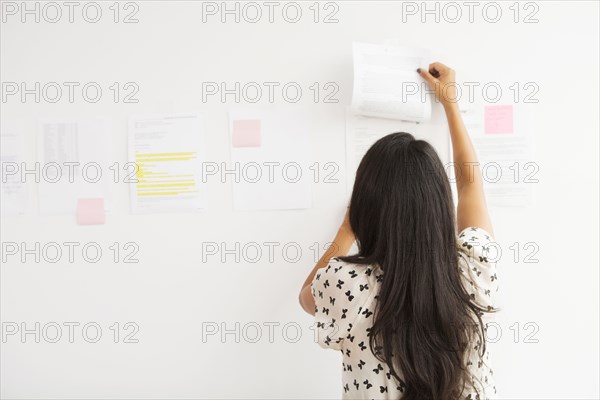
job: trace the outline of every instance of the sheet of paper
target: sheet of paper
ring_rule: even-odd
[[[535,161],[531,137],[527,131],[527,119],[522,110],[515,105],[490,105],[465,113],[463,119],[477,153],[482,172],[487,203],[491,206],[508,207],[524,207],[532,204],[533,187],[538,181],[538,165]],[[485,107],[492,107],[492,110]]]
[[[240,172],[238,183],[233,181],[233,204],[235,210],[262,210],[303,209],[312,207],[312,176],[309,167],[309,150],[310,116],[300,111],[280,108],[252,109],[234,110],[229,113],[231,162],[230,169],[237,168]],[[239,127],[249,123],[239,121],[260,121],[252,123],[254,135],[258,126],[260,127],[260,145],[237,147],[234,134]]]
[[[129,160],[137,166],[135,182],[131,183],[130,190],[131,209],[133,213],[178,212],[190,212],[204,209],[206,196],[201,177],[201,169],[204,156],[204,121],[201,115],[191,113],[189,114],[132,116],[129,120]]]
[[[22,128],[12,121],[2,120],[0,130],[0,163],[2,166],[2,178],[0,184],[0,202],[1,214],[5,216],[10,215],[23,215],[27,212],[28,196],[28,191],[27,186],[22,178],[21,171],[23,167],[24,157],[24,137]]]
[[[431,95],[425,93],[426,83],[416,72],[417,68],[427,68],[430,63],[429,52],[423,49],[413,49],[389,45],[380,45],[361,43],[353,43],[354,73],[354,80],[352,104],[352,111],[356,114],[378,117],[420,122],[429,120],[431,116]]]
[[[376,118],[354,115],[350,109],[347,109],[346,116],[346,154],[347,176],[347,194],[351,194],[357,168],[362,158],[369,148],[379,139],[391,133],[398,132],[406,132],[411,134],[417,139],[425,140],[435,148],[442,162],[446,166],[450,161],[450,143],[447,128],[429,123],[428,124]]]
[[[38,132],[38,159],[40,164],[41,178],[38,186],[39,200],[39,207],[41,215],[76,215],[78,198],[104,198],[106,211],[110,210],[113,182],[114,177],[110,168],[114,161],[112,157],[112,133],[110,120],[98,118],[96,119],[52,120],[40,121]]]

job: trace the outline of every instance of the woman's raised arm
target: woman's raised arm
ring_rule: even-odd
[[[443,64],[437,62],[429,65],[429,72],[421,68],[417,71],[426,81],[444,107],[449,127],[453,151],[453,157],[456,180],[456,185],[458,197],[457,216],[458,232],[467,227],[479,227],[487,231],[490,235],[494,235],[486,203],[483,187],[483,179],[475,150],[464,124],[458,106],[456,92],[455,71]]]

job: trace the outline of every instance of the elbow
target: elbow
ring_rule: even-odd
[[[312,297],[311,289],[310,286],[305,286],[301,291],[299,295],[299,301],[300,305],[305,312],[311,315],[314,315],[314,300]]]
[[[474,179],[466,181],[462,179],[459,181],[457,181],[457,195],[459,199],[462,197],[466,197],[474,195],[478,195],[483,193],[483,181],[479,179]]]
[[[303,289],[302,289],[298,296],[298,301],[301,307],[305,310],[305,307],[304,307],[302,295]]]

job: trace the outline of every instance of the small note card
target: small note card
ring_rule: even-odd
[[[513,134],[513,122],[514,118],[513,109],[513,105],[489,105],[484,107],[484,128],[485,134]]]
[[[83,198],[78,200],[77,209],[77,223],[80,225],[98,225],[106,223],[105,222],[104,198]]]
[[[233,120],[232,143],[232,147],[261,147],[261,120]]]

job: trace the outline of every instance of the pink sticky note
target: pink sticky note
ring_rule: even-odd
[[[485,134],[513,134],[513,105],[491,105],[489,106],[485,106],[484,113],[484,126]]]
[[[97,225],[105,223],[104,198],[84,198],[78,199],[77,208],[77,223],[80,225]]]
[[[232,143],[232,147],[261,147],[261,120],[233,120]]]

